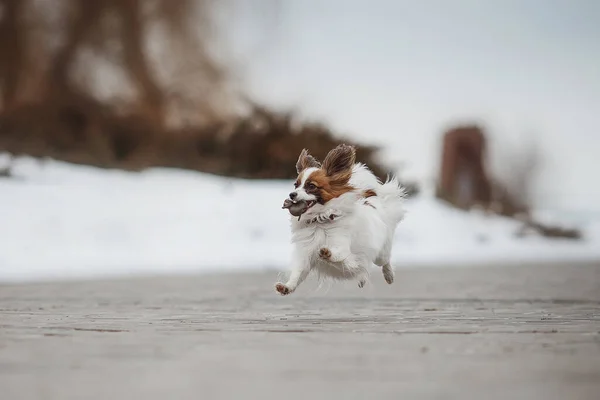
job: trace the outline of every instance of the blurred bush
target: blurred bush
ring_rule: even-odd
[[[295,174],[294,166],[301,149],[307,147],[317,157],[324,157],[327,151],[343,141],[350,144],[321,124],[296,120],[292,113],[271,110],[250,100],[246,102],[232,87],[228,63],[215,55],[214,48],[221,45],[214,22],[216,13],[225,0],[0,0],[0,149],[15,154],[24,154],[98,166],[137,170],[154,166],[186,168],[223,175],[248,178],[292,178]],[[123,89],[118,98],[101,96],[98,89],[97,70],[102,63],[111,65]],[[383,179],[388,172],[376,159],[377,147],[357,145],[357,158],[367,164]]]

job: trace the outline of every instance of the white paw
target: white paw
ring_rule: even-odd
[[[290,288],[282,283],[277,283],[275,286],[276,291],[280,293],[282,295],[287,295],[293,292]]]
[[[348,253],[344,251],[337,247],[324,247],[319,250],[319,257],[324,260],[334,263],[344,262],[348,257]]]
[[[324,260],[328,261],[330,260],[332,256],[332,252],[328,248],[324,247],[319,250],[319,257]]]

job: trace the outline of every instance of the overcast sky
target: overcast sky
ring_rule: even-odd
[[[458,122],[481,121],[493,136],[496,168],[509,163],[500,161],[510,146],[518,150],[523,142],[535,140],[544,152],[541,174],[536,192],[537,201],[540,206],[600,209],[600,116],[600,1],[512,0],[370,0],[281,0],[280,14],[276,23],[269,19],[238,26],[241,49],[261,50],[245,61],[251,90],[270,104],[300,108],[306,115],[327,121],[335,128],[354,137],[386,146],[385,159],[392,162],[407,161],[409,175],[422,179],[435,178],[438,159],[438,140],[445,127]],[[261,2],[238,0],[248,7]]]

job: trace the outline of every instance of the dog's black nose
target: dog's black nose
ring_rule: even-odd
[[[295,192],[291,192],[289,195],[290,199],[294,200],[297,196],[298,194]]]

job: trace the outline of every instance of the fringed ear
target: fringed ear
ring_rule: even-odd
[[[309,154],[307,149],[303,149],[298,159],[296,166],[297,172],[298,174],[302,171],[308,168],[314,167],[318,169],[321,165],[313,156]]]
[[[329,177],[335,177],[339,175],[347,175],[349,180],[349,178],[356,159],[355,147],[345,144],[341,144],[329,152],[323,162],[323,168]]]

